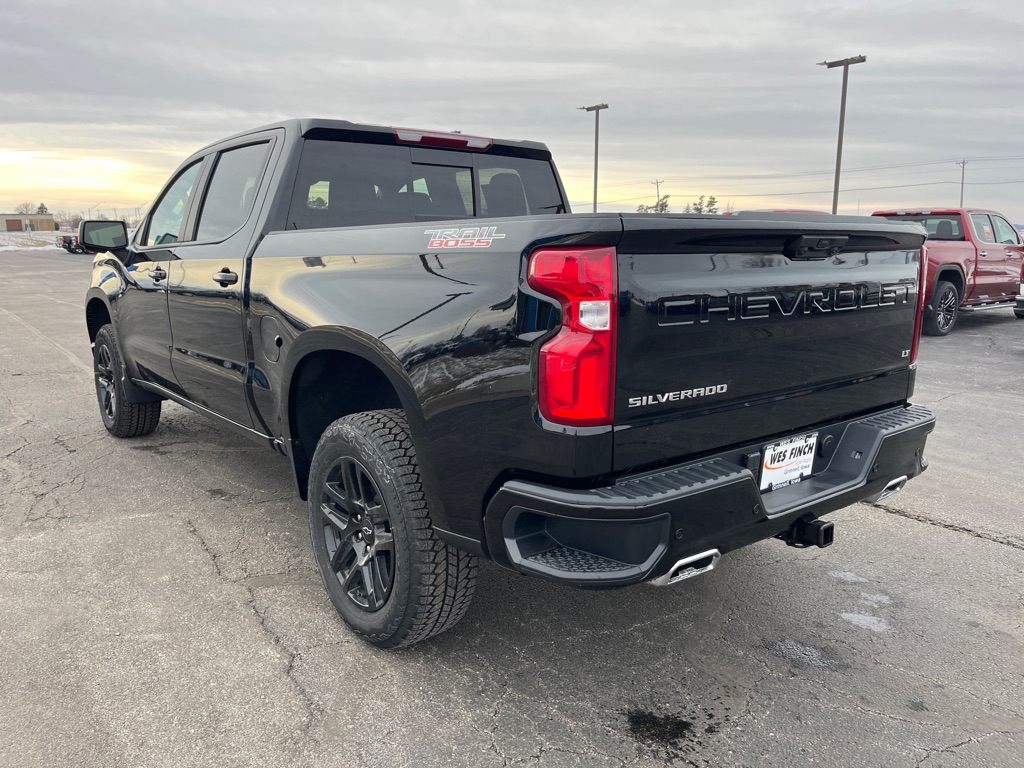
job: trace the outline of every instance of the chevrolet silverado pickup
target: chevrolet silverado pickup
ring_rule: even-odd
[[[927,266],[924,293],[924,332],[930,335],[944,336],[953,329],[959,313],[1016,306],[1015,313],[1018,318],[1024,318],[1024,308],[1017,299],[1021,292],[1022,266],[1024,251],[1020,235],[1007,219],[994,211],[978,209],[935,209],[879,211],[872,214],[894,220],[909,221],[922,224],[928,233],[924,251]]]
[[[766,213],[711,215],[572,214],[548,149],[538,143],[321,120],[293,120],[236,135],[198,151],[175,171],[130,242],[121,222],[84,221],[79,240],[95,257],[85,307],[100,415],[109,433],[126,439],[154,432],[165,400],[182,405],[282,453],[307,504],[313,556],[332,604],[355,633],[383,648],[416,642],[454,625],[469,605],[481,556],[527,575],[583,587],[673,584],[711,570],[728,551],[774,536],[793,546],[830,545],[833,524],[818,518],[847,505],[892,494],[925,468],[924,443],[935,422],[929,410],[911,403],[919,338],[922,227],[878,218]]]

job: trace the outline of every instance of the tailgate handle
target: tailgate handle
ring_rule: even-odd
[[[799,235],[788,240],[783,248],[783,254],[790,259],[797,260],[822,260],[832,255],[837,255],[848,242],[850,236],[844,235]]]

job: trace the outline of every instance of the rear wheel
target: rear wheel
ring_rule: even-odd
[[[319,441],[311,465],[308,501],[311,538],[315,560],[332,603],[348,626],[375,646],[390,648],[418,642],[452,627],[464,615],[474,591],[477,567],[476,557],[447,545],[434,534],[420,479],[416,453],[402,412],[384,410],[353,414],[331,423]]]
[[[1024,319],[1024,310],[1020,309],[1014,309],[1014,313],[1016,318],[1019,319]]]
[[[936,286],[930,306],[925,308],[923,330],[927,335],[945,336],[952,330],[957,320],[960,301],[960,295],[956,286],[952,283],[945,281],[939,281]]]
[[[124,368],[115,339],[112,325],[106,324],[98,330],[94,344],[94,367],[95,383],[101,418],[107,430],[113,435],[123,438],[142,436],[152,433],[158,425],[161,409],[161,402],[131,403],[127,400],[124,384]]]

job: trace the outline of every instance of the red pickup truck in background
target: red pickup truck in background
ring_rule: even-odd
[[[946,335],[955,325],[959,312],[1004,307],[1015,307],[1016,316],[1024,320],[1024,301],[1016,303],[1021,287],[1024,252],[1020,235],[1003,215],[983,209],[916,209],[912,210],[878,211],[872,215],[892,219],[919,222],[929,233],[923,250],[927,258],[923,331],[931,335]]]

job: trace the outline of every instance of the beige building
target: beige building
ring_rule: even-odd
[[[0,213],[0,221],[4,224],[2,231],[12,232],[25,231],[44,231],[51,232],[57,229],[52,214],[38,214]]]

